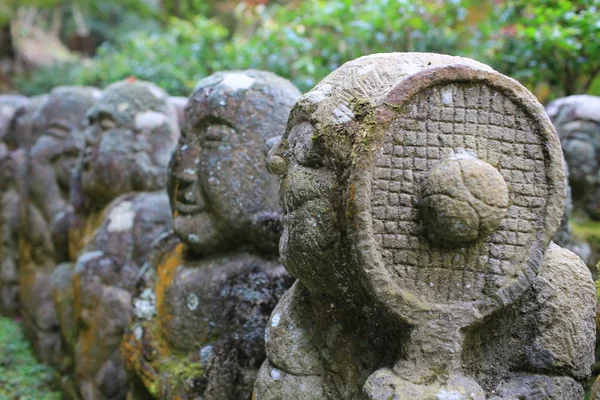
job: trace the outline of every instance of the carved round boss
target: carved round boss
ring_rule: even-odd
[[[506,182],[498,170],[486,162],[470,156],[465,156],[444,161],[432,169],[424,181],[422,203],[421,201],[422,216],[431,237],[438,240],[455,244],[463,244],[475,241],[479,237],[496,229],[506,214],[508,207],[508,190]]]

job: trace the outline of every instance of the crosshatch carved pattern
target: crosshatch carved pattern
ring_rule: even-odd
[[[481,84],[451,84],[430,88],[416,95],[404,113],[400,113],[386,134],[384,144],[376,156],[372,187],[372,208],[375,239],[385,264],[400,279],[400,286],[429,301],[445,303],[449,302],[482,300],[514,282],[520,271],[526,266],[536,234],[545,227],[546,203],[549,192],[543,137],[536,131],[536,124],[514,103],[500,92]],[[441,161],[459,152],[470,152],[498,169],[509,187],[510,204],[507,214],[497,230],[478,241],[464,247],[445,248],[429,241],[419,216],[418,205],[422,182],[428,171]]]

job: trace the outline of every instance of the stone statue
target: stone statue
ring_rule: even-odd
[[[573,203],[571,187],[568,183],[569,171],[568,165],[564,162],[566,181],[567,181],[566,190],[565,209],[558,229],[554,236],[553,241],[560,246],[568,249],[576,254],[593,270],[596,265],[598,256],[592,254],[592,248],[589,241],[585,238],[579,237],[573,233],[573,226],[571,222],[571,217],[573,213]]]
[[[565,158],[569,167],[569,182],[572,188],[573,198],[576,207],[580,208],[593,219],[600,219],[600,97],[587,95],[575,95],[554,100],[547,107],[547,111],[560,137]]]
[[[593,359],[595,295],[589,270],[576,255],[551,243],[564,207],[565,183],[560,142],[544,110],[531,93],[514,81],[471,59],[424,53],[397,53],[366,56],[342,65],[301,98],[293,109],[283,138],[267,157],[267,169],[281,177],[280,194],[285,227],[279,247],[284,267],[298,279],[275,308],[266,329],[266,357],[255,384],[254,399],[379,399],[580,399]]]
[[[0,95],[0,140],[5,143],[8,130],[9,130],[14,118],[18,111],[26,106],[29,101],[27,97],[19,95]]]
[[[147,82],[126,80],[107,87],[102,96],[87,113],[89,125],[85,131],[86,145],[79,167],[80,193],[73,191],[72,202],[78,208],[75,223],[70,225],[69,246],[72,254],[79,254],[74,267],[63,266],[54,274],[57,306],[61,315],[68,316],[71,308],[74,320],[65,319],[63,325],[73,326],[73,331],[69,335],[74,346],[75,372],[78,390],[83,399],[124,399],[130,383],[118,350],[122,335],[129,321],[131,306],[131,295],[146,263],[153,241],[171,228],[172,220],[168,197],[165,190],[168,162],[180,131],[176,116],[169,104],[167,94],[155,85]],[[60,289],[69,286],[71,280],[73,293],[59,296]]]
[[[40,120],[40,111],[48,100],[49,95],[47,94],[30,97],[24,106],[17,109],[11,124],[8,128],[3,137],[3,141],[7,144],[10,149],[15,149],[19,148],[30,149],[37,140],[39,136],[40,130],[38,125]]]
[[[170,105],[173,109],[177,117],[180,128],[183,128],[185,119],[184,116],[184,110],[186,105],[188,101],[187,97],[175,96],[171,96],[167,99]]]
[[[16,135],[24,147],[33,142],[25,161],[26,166],[19,179],[20,204],[19,209],[19,288],[21,305],[20,310],[23,317],[26,336],[32,344],[37,356],[41,361],[56,366],[60,370],[69,362],[66,357],[60,335],[57,316],[50,290],[49,277],[58,263],[68,260],[66,226],[59,222],[73,210],[69,204],[69,193],[72,173],[77,161],[81,144],[86,112],[99,96],[99,89],[87,87],[57,87],[47,97],[36,104],[41,107],[35,113],[35,106],[23,115],[23,121],[17,121],[19,133],[24,133],[23,137]]]
[[[281,231],[276,179],[267,173],[264,162],[269,149],[283,133],[290,109],[300,94],[290,82],[267,72],[249,70],[217,73],[200,81],[191,95],[185,111],[185,129],[171,160],[168,189],[174,221],[174,233],[178,239],[168,235],[155,246],[160,252],[153,257],[146,285],[134,300],[134,321],[124,337],[121,347],[129,369],[135,377],[129,399],[142,399],[148,396],[158,399],[245,399],[250,397],[254,380],[264,357],[264,329],[271,311],[291,281],[277,258],[277,245]]]
[[[18,212],[19,198],[15,180],[19,165],[18,160],[23,158],[21,152],[12,152],[6,142],[7,134],[14,124],[16,114],[27,105],[28,100],[25,96],[13,95],[0,95],[0,165],[1,169],[0,180],[0,302],[0,315],[9,316],[15,316],[18,312],[19,305],[18,300],[18,279],[17,270],[18,256],[17,252]]]
[[[600,258],[600,245],[597,238],[600,233],[600,226],[598,220],[600,216],[600,202],[597,198],[600,194],[600,175],[597,170],[600,165],[600,97],[585,95],[576,95],[555,100],[547,106],[547,112],[555,126],[561,140],[564,154],[569,168],[568,178],[570,190],[567,200],[567,207],[559,235],[556,239],[557,243],[570,249],[579,255],[594,270]],[[578,226],[573,226],[570,219],[576,222]],[[579,225],[584,229],[577,229]]]

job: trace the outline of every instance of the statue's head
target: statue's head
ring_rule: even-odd
[[[87,114],[88,126],[85,132],[85,148],[80,167],[83,191],[85,196],[101,204],[105,204],[122,194],[137,191],[151,191],[163,188],[165,184],[167,167],[172,148],[179,136],[177,118],[169,104],[167,93],[152,83],[133,80],[125,80],[113,84],[107,87],[100,98],[89,110]]]
[[[369,55],[347,63],[328,76],[294,105],[283,140],[269,153],[268,170],[280,176],[284,231],[279,247],[284,266],[310,289],[350,301],[358,296],[367,296],[413,322],[422,309],[477,309],[483,314],[515,300],[536,275],[543,253],[558,225],[564,202],[564,176],[560,144],[548,118],[535,98],[516,82],[473,60],[441,55],[406,53]]]
[[[51,164],[55,171],[57,181],[60,186],[66,190],[70,186],[72,174],[76,167],[79,154],[82,146],[86,112],[97,100],[101,93],[98,89],[90,87],[58,87],[53,89],[39,109],[37,120],[34,124],[34,129],[37,133],[35,141],[31,148],[32,159],[43,164]]]
[[[39,128],[40,116],[40,111],[50,96],[45,94],[29,98],[29,101],[24,106],[19,108],[13,118],[10,126],[5,133],[4,140],[8,145],[12,149],[20,148],[29,149],[35,142],[41,133]]]
[[[19,95],[0,95],[0,140],[6,141],[8,132],[11,128],[12,122],[17,114],[21,109],[25,108],[29,100],[27,97]]]
[[[569,167],[569,181],[573,189],[573,195],[576,199],[585,195],[585,192],[591,192],[589,185],[598,186],[600,183],[600,176],[598,172],[600,165],[600,97],[587,95],[576,95],[555,100],[547,106],[547,111],[560,137],[565,158]],[[600,209],[594,212],[600,214]]]
[[[251,70],[217,73],[200,81],[189,98],[185,111],[185,129],[171,160],[168,189],[173,212],[175,233],[193,250],[202,253],[210,253],[245,244],[270,253],[276,252],[277,244],[281,232],[280,213],[277,191],[277,179],[269,175],[264,164],[269,149],[284,131],[290,109],[300,94],[290,82],[271,73]]]

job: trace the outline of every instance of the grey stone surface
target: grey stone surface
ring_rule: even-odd
[[[15,115],[18,111],[26,106],[29,101],[27,97],[19,95],[0,95],[0,139],[4,142],[6,141],[7,133],[11,128]]]
[[[19,161],[24,159],[22,150],[12,151],[6,142],[7,133],[14,128],[14,122],[18,113],[27,105],[28,101],[27,97],[16,95],[0,95],[0,166],[1,170],[0,177],[0,285],[0,314],[6,316],[15,316],[18,312],[18,276],[17,272],[18,258],[17,250],[18,232],[18,209],[19,197],[15,179],[18,173],[18,169],[24,167]]]
[[[32,99],[22,115],[17,115],[15,144],[25,148],[32,143],[24,161],[19,163],[18,173],[19,213],[19,260],[18,264],[20,311],[24,319],[25,333],[40,360],[63,370],[70,362],[62,342],[49,282],[51,273],[60,262],[68,261],[67,240],[67,227],[60,222],[73,211],[68,201],[72,174],[76,164],[82,141],[86,110],[98,99],[99,89],[87,87],[56,87],[47,97]]]
[[[185,128],[170,163],[168,190],[174,221],[175,238],[166,236],[156,247],[163,248],[151,263],[145,285],[135,299],[134,321],[125,336],[121,348],[136,382],[143,385],[155,399],[249,399],[257,372],[265,357],[264,330],[271,311],[292,280],[277,260],[277,244],[281,233],[280,210],[277,195],[277,179],[269,175],[264,165],[268,150],[284,131],[290,109],[300,94],[290,82],[267,72],[249,70],[216,73],[198,83],[185,109]],[[137,389],[133,387],[129,397],[135,398]]]
[[[48,99],[49,94],[42,95],[31,97],[26,104],[18,109],[9,127],[3,136],[3,140],[11,149],[20,148],[31,148],[37,139],[40,132],[38,125],[40,121],[40,110]]]
[[[83,399],[125,399],[130,383],[119,350],[120,342],[131,315],[132,295],[154,240],[171,227],[171,216],[168,197],[165,192],[152,192],[126,195],[119,197],[107,207],[103,221],[92,239],[78,259],[72,272],[73,303],[65,302],[64,308],[73,307],[75,346],[74,352],[77,383]]]
[[[150,82],[124,80],[108,86],[101,97],[87,113],[88,125],[85,134],[86,143],[81,167],[81,184],[85,198],[96,206],[103,207],[120,195],[137,191],[151,191],[164,188],[167,176],[166,171],[173,145],[178,139],[180,132],[175,112],[169,104],[167,93]]]
[[[600,177],[599,173],[600,161],[600,97],[587,95],[575,95],[555,100],[547,105],[547,111],[560,137],[566,161],[569,166],[569,182],[572,188],[574,201],[577,207],[581,208],[594,219],[600,218],[600,202],[598,194],[600,187]]]
[[[77,259],[71,273],[72,295],[55,298],[64,310],[73,309],[73,331],[62,333],[72,340],[70,349],[74,358],[74,374],[79,395],[84,399],[125,399],[130,385],[130,380],[125,369],[119,348],[120,342],[131,315],[133,293],[148,259],[153,241],[170,229],[172,221],[168,196],[164,190],[168,161],[180,132],[177,118],[164,91],[149,82],[127,80],[110,85],[88,111],[83,154],[79,161],[74,188],[71,199],[76,209],[75,215],[69,221],[69,251]]]
[[[512,398],[520,393],[541,393],[539,399],[579,397],[593,358],[595,295],[591,275],[577,255],[549,244],[560,223],[565,203],[566,183],[559,139],[543,108],[531,93],[514,81],[473,60],[418,52],[369,55],[342,65],[301,98],[293,108],[282,142],[270,152],[266,167],[281,178],[280,194],[285,226],[279,249],[286,269],[299,279],[274,310],[267,328],[267,360],[263,365],[253,391],[256,400],[305,398],[322,399],[461,399]]]

